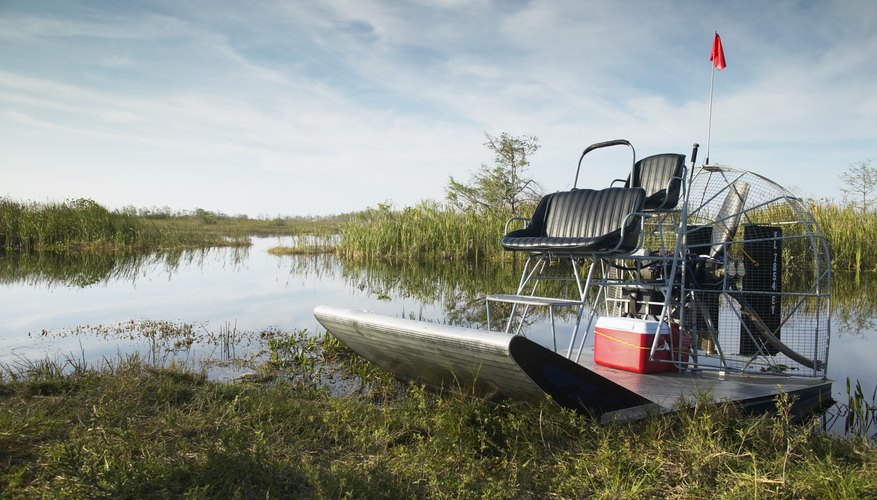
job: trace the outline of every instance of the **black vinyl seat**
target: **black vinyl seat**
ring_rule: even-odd
[[[588,256],[629,254],[639,248],[642,226],[641,221],[646,192],[643,188],[610,188],[600,190],[582,189],[553,193],[542,198],[526,228],[510,232],[501,239],[501,244],[506,250],[539,253],[559,253]]]
[[[645,191],[646,195],[643,210],[671,210],[675,208],[679,201],[682,181],[685,169],[685,155],[672,153],[666,153],[649,156],[638,161],[633,165],[632,176],[625,181],[625,187],[642,187]]]

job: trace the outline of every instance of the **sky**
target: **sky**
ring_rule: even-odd
[[[401,208],[428,199],[443,201],[449,177],[464,181],[492,158],[484,134],[536,135],[540,145],[526,172],[548,192],[571,188],[580,154],[589,144],[618,138],[631,141],[639,158],[663,152],[690,153],[692,143],[701,143],[700,163],[707,149],[710,82],[714,76],[710,161],[760,173],[802,196],[841,199],[842,174],[852,163],[877,158],[877,2],[870,0],[685,1],[367,0],[286,1],[177,0],[121,1],[0,0],[0,197],[45,202],[88,197],[108,207],[165,207],[257,216],[338,214],[389,203]],[[612,147],[586,155],[578,187],[602,188],[629,171],[630,151]],[[728,68],[713,74],[709,56],[715,31],[721,35]]]

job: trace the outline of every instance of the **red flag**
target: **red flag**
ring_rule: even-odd
[[[715,35],[711,53],[710,58],[716,68],[721,71],[726,67],[726,64],[721,41],[720,37],[716,31]]]

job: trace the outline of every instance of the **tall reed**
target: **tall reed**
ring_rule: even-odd
[[[21,203],[3,198],[0,202],[0,247],[21,250],[50,249],[61,249],[65,250],[90,245],[116,245],[129,246],[135,244],[145,228],[136,215],[128,212],[111,212],[92,200],[80,199],[58,203]]]
[[[250,244],[246,231],[232,231],[212,228],[208,230],[193,226],[165,221],[160,223],[141,217],[132,209],[111,211],[90,199],[81,199],[47,203],[21,202],[0,197],[0,247],[7,250],[24,252],[39,251],[111,251],[148,250],[162,248],[185,248],[211,246],[237,246]]]
[[[504,224],[510,214],[494,215],[461,211],[429,201],[424,201],[417,205],[394,211],[389,205],[381,205],[376,209],[366,210],[351,220],[341,225],[341,239],[338,247],[339,253],[349,258],[379,259],[383,258],[420,259],[449,259],[479,262],[493,259],[502,254],[499,241],[503,234]]]
[[[812,201],[809,206],[810,210],[823,232],[829,245],[832,256],[833,267],[838,270],[861,271],[872,271],[877,270],[877,212],[863,212],[851,205],[843,205],[828,201]]]

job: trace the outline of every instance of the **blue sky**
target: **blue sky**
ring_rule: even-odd
[[[617,137],[632,141],[639,157],[662,152],[689,153],[693,141],[706,145],[712,32],[722,35],[728,68],[716,74],[711,161],[756,171],[806,196],[841,198],[839,176],[852,162],[877,158],[877,1],[743,1],[739,2],[454,0],[200,1],[0,1],[0,196],[39,201],[87,197],[109,206],[199,208],[255,216],[327,214],[357,210],[388,201],[402,207],[426,199],[443,200],[448,178],[466,179],[492,157],[484,146],[484,133],[538,136],[542,148],[532,157],[529,173],[547,192],[571,187],[579,154],[589,144]],[[579,187],[601,187],[626,174],[628,152],[604,150],[586,159]]]

